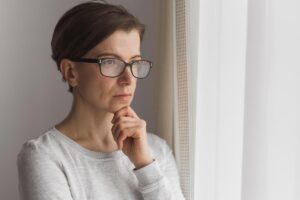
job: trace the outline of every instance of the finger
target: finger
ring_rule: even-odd
[[[135,118],[139,118],[132,108],[128,106],[126,106],[122,108],[121,109],[114,113],[114,117],[113,117],[112,121],[113,123],[115,119],[121,116],[129,116]]]
[[[115,135],[119,135],[120,132],[125,129],[131,127],[140,127],[140,122],[138,121],[129,121],[121,123],[120,123],[116,125],[115,124],[112,128],[112,133]]]
[[[119,131],[124,129],[125,128],[136,126],[138,125],[138,121],[132,120],[131,121],[129,120],[127,121],[122,121],[115,123],[111,129],[112,133],[115,134],[119,134],[116,131],[118,130]]]
[[[129,121],[136,121],[141,119],[137,119],[132,117],[125,116],[121,116],[116,118],[115,118],[113,122],[111,123],[115,125],[117,124],[117,123]]]
[[[131,118],[127,119],[129,120],[116,122],[112,128],[113,131],[121,130],[125,128],[132,127],[139,127],[139,129],[146,129],[147,124],[145,120],[141,119],[136,119],[132,118],[130,119]]]
[[[122,116],[114,120],[113,125],[111,130],[114,131],[115,128],[120,124],[126,122],[133,122],[137,120],[137,119],[130,117],[129,117]]]
[[[117,139],[117,144],[120,150],[121,149],[123,148],[123,143],[125,139],[126,141],[126,138],[131,136],[135,132],[137,127],[128,127],[130,128],[123,129],[120,133]]]

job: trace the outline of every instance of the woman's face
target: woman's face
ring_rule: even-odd
[[[76,99],[89,106],[93,109],[105,111],[113,113],[125,106],[130,105],[133,99],[136,86],[137,80],[131,73],[130,68],[126,67],[125,71],[118,77],[112,78],[101,75],[99,69],[99,65],[90,63],[76,63],[76,70],[78,74],[77,84],[73,91]],[[141,59],[140,50],[140,37],[137,30],[133,29],[131,32],[120,31],[115,32],[88,52],[84,57],[87,58],[98,58],[107,57],[120,59],[128,63],[132,61]],[[124,94],[124,93],[132,95],[128,98],[116,97],[116,95]]]

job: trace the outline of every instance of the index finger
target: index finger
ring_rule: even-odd
[[[121,109],[114,113],[114,118],[113,116],[112,122],[117,118],[121,116],[128,116],[136,118],[140,119],[139,118],[132,108],[128,106],[126,106],[122,108]]]

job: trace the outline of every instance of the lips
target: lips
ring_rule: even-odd
[[[131,94],[129,93],[122,93],[124,94],[115,95],[115,97],[126,96],[131,96]]]
[[[119,100],[125,101],[129,101],[131,98],[131,94],[127,93],[122,93],[124,94],[115,95],[114,97]]]

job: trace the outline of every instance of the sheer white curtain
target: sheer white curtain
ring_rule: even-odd
[[[164,40],[160,40],[160,45],[164,46],[163,54],[169,53],[167,58],[161,56],[159,61],[168,59],[168,63],[164,67],[168,68],[173,76],[173,86],[168,86],[174,100],[167,99],[173,106],[173,112],[169,112],[174,118],[170,136],[179,168],[184,193],[187,199],[204,200],[293,200],[300,199],[300,61],[299,57],[300,47],[300,2],[295,0],[182,0],[170,1],[162,1],[168,10],[168,26],[160,27],[159,32],[168,30],[167,39],[174,42],[167,49]],[[173,9],[173,18],[169,9]],[[161,16],[167,14],[161,10]]]
[[[193,37],[198,37],[198,42],[191,49],[197,49],[193,64],[189,67],[197,69],[197,73],[190,74],[197,77],[197,81],[193,82],[194,92],[197,94],[195,102],[196,103],[189,105],[197,111],[191,120],[195,120],[195,129],[189,133],[193,136],[195,142],[194,169],[195,177],[193,188],[194,199],[219,200],[223,199],[234,200],[240,200],[240,193],[242,184],[243,139],[244,117],[244,104],[245,82],[246,58],[246,51],[247,45],[246,41],[247,31],[247,0],[228,1],[206,0],[200,0],[198,7],[199,15],[197,18],[190,17],[192,24],[198,25],[198,34]],[[193,7],[197,1],[190,1],[190,6]]]
[[[300,64],[299,54],[300,50],[300,2],[295,0],[288,0],[284,1],[274,0],[250,0],[249,4],[247,54],[247,59],[245,115],[243,180],[242,199],[245,200],[296,200],[300,199],[300,167],[299,163],[300,159]]]
[[[195,120],[195,131],[191,130],[189,134],[195,139],[194,171],[195,175],[192,194],[194,199],[218,200],[222,199],[235,200],[241,199],[246,200],[293,200],[300,199],[299,192],[299,163],[300,149],[299,145],[300,121],[300,61],[298,56],[300,48],[300,13],[300,2],[292,0],[283,1],[269,0],[230,0],[200,0],[200,4],[192,0],[188,2],[191,7],[197,5],[199,15],[197,19],[190,13],[188,13],[193,25],[198,23],[199,31],[196,37],[192,35],[193,40],[198,37],[197,48],[197,58],[192,57],[188,67],[192,68],[196,67],[198,72],[189,75],[192,77],[196,75],[199,81],[193,82],[193,92],[197,94],[196,103],[190,105],[196,113],[191,120]],[[191,44],[189,48],[195,50],[195,44]]]

